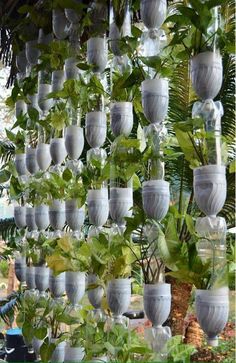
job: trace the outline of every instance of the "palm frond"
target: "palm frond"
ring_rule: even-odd
[[[172,123],[184,121],[186,118],[191,117],[191,108],[190,99],[191,87],[191,83],[189,75],[189,63],[187,59],[186,61],[179,62],[179,64],[174,71],[172,78],[171,76],[169,94],[170,99],[169,100],[168,121]]]
[[[0,219],[0,233],[1,239],[7,242],[10,238],[15,236],[16,234],[17,228],[15,224],[14,218],[8,218],[6,219]]]
[[[231,228],[235,227],[235,174],[233,173],[231,174],[227,171],[226,175],[227,179],[227,196],[226,201],[223,208],[220,213],[220,216],[224,217],[226,221],[228,229]]]
[[[173,124],[177,122],[182,122],[191,116],[191,106],[192,102],[190,97],[192,92],[191,89],[191,82],[189,76],[189,61],[183,61],[178,65],[174,71],[173,75],[170,80],[169,97],[168,123],[167,127],[170,134],[174,134],[173,129]],[[183,157],[180,157],[175,160],[168,161],[166,164],[166,179],[171,183],[173,191],[176,193],[180,192],[180,188],[182,188],[186,191],[190,191],[192,187],[193,179],[192,175],[192,171],[189,167],[188,163],[184,159]],[[178,146],[175,151],[182,151]]]
[[[20,293],[16,292],[13,293],[5,298],[6,299],[1,299],[0,304],[0,318],[9,326],[11,326],[14,320],[16,311],[17,311],[20,305]]]
[[[15,154],[15,147],[13,143],[9,141],[0,140],[0,162],[5,163],[6,163],[11,159],[12,159]]]
[[[236,65],[235,60],[235,56],[226,53],[223,57],[223,82],[222,87],[219,94],[219,99],[222,103],[224,110],[224,114],[221,121],[222,127],[222,135],[226,137],[228,142],[230,143],[234,140],[235,134],[235,122],[234,124],[235,116],[235,99],[234,95],[235,91],[235,67]]]
[[[169,125],[169,133],[173,133],[173,124],[177,122],[182,122],[191,116],[192,105],[195,100],[195,97],[192,92],[189,74],[189,63],[187,61],[181,63],[176,69],[170,81],[170,96],[168,117]],[[230,155],[231,160],[234,156],[233,142],[235,135],[235,100],[234,96],[235,86],[235,57],[227,53],[223,54],[223,79],[224,79],[221,90],[217,98],[222,102],[224,109],[224,115],[222,118],[222,134],[226,139],[231,156]],[[170,182],[174,197],[175,196],[184,192],[191,192],[193,181],[193,172],[189,167],[188,162],[185,161],[183,157],[180,157],[175,160],[168,161],[166,164],[166,179]],[[235,222],[234,216],[235,204],[235,189],[234,176],[227,171],[227,199],[223,209],[220,214],[225,217],[228,226],[233,226]],[[199,214],[196,208],[195,213]],[[181,151],[177,147],[177,151]]]
[[[221,19],[223,19],[224,23],[224,30],[228,37],[232,40],[232,44],[234,44],[235,40],[235,1],[233,0],[227,0],[223,2],[220,9],[221,9]]]

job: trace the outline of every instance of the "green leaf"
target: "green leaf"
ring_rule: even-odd
[[[228,43],[225,47],[226,52],[229,53],[234,54],[235,52],[235,43],[230,43],[229,45]]]
[[[47,335],[47,328],[45,327],[39,327],[35,329],[34,330],[34,336],[38,339],[43,340]]]
[[[141,185],[140,180],[137,174],[134,174],[133,177],[133,189],[134,191],[139,189],[140,187],[141,189]]]
[[[0,184],[7,182],[10,178],[11,177],[11,173],[7,170],[0,170]]]
[[[132,35],[136,38],[137,38],[141,37],[142,33],[142,31],[137,27],[133,25],[132,24],[131,31]]]
[[[195,228],[192,216],[188,214],[185,215],[185,220],[188,230],[192,236],[193,235],[196,234],[195,229]]]
[[[57,275],[62,272],[66,271],[70,271],[72,268],[70,260],[62,256],[59,252],[55,252],[53,255],[49,256],[46,257],[46,261],[49,267],[54,271],[55,275]]]
[[[171,351],[173,347],[182,343],[182,337],[181,335],[177,335],[175,336],[170,338],[170,340],[168,340],[167,345],[168,350]]]
[[[19,183],[18,178],[17,178],[13,176],[11,177],[10,186],[10,194],[11,198],[14,198],[12,199],[19,197],[21,195],[22,191],[21,187]]]
[[[38,110],[34,108],[30,108],[28,111],[29,118],[36,123],[39,119],[39,114]]]
[[[127,223],[126,225],[126,229],[124,234],[125,238],[129,239],[133,231],[137,229],[140,225],[144,224],[145,218],[145,214],[143,209],[142,208],[136,209],[138,208],[134,208],[134,213],[133,217],[126,217],[125,219]]]
[[[89,245],[85,243],[79,248],[78,254],[82,256],[88,258],[91,256],[91,250]]]
[[[226,266],[225,266],[215,273],[215,276],[213,276],[210,287],[213,289],[217,289],[228,285],[228,281],[229,275],[228,267]]]
[[[61,176],[55,173],[51,173],[51,181],[56,187],[63,188],[66,186],[66,183]]]
[[[42,362],[46,362],[50,361],[50,359],[56,347],[57,346],[53,343],[50,343],[48,338],[46,338],[43,343],[41,347],[40,348],[40,354]]]
[[[101,82],[98,78],[97,76],[93,75],[90,80],[90,84],[93,89],[94,87],[94,92],[98,94],[103,94],[105,93],[104,88]]]
[[[73,244],[72,244],[69,236],[65,236],[63,237],[59,239],[58,239],[57,243],[60,248],[65,252],[70,252],[73,248]]]
[[[21,92],[19,86],[16,84],[13,89],[11,95],[12,98],[14,102],[16,102],[19,94],[21,94]]]
[[[68,115],[66,110],[60,110],[55,112],[50,115],[50,122],[53,127],[57,130],[59,131],[63,130],[63,129],[67,124],[69,120]]]
[[[8,170],[12,176],[13,175],[15,177],[19,176],[18,175],[16,169],[15,164],[13,160],[10,160],[8,163]]]
[[[18,125],[21,129],[26,130],[28,125],[28,121],[29,121],[27,116],[26,114],[24,115],[21,111],[20,115],[17,116],[17,120],[16,121],[12,127],[12,130],[16,128]],[[28,128],[30,128],[29,126]]]
[[[120,29],[123,24],[125,15],[126,4],[125,1],[117,0],[113,0],[113,5],[114,17],[115,23],[118,27]]]
[[[144,354],[148,352],[152,353],[151,352],[151,351],[148,347],[144,346],[140,346],[136,345],[138,346],[132,346],[129,350],[130,353],[139,354],[143,355]]]
[[[179,241],[177,234],[175,223],[173,219],[173,218],[172,214],[169,218],[169,219],[166,231],[166,235],[161,231],[160,227],[158,227],[159,231],[158,232],[158,251],[161,258],[168,268],[172,270],[176,270],[177,268],[176,263],[183,260],[183,256],[181,256],[181,244]]]
[[[197,288],[200,289],[205,287],[202,284],[203,277],[205,276],[205,271],[204,274],[200,271],[199,273],[191,271],[188,270],[190,269],[180,269],[177,271],[168,272],[167,275],[169,275],[183,282],[187,283],[192,284]]]
[[[7,98],[6,98],[5,102],[6,106],[12,110],[14,109],[15,105],[15,103],[13,99],[11,98],[13,97],[9,97]]]
[[[31,13],[33,8],[33,6],[28,5],[24,5],[20,7],[19,6],[18,13],[20,14],[24,14]]]
[[[116,352],[116,348],[115,347],[110,344],[112,343],[106,342],[104,344],[105,347],[111,355],[115,356]]]
[[[208,9],[211,9],[217,6],[220,6],[225,4],[225,0],[209,0],[206,2],[206,7],[207,5]]]
[[[177,58],[184,61],[184,60],[188,60],[189,58],[189,53],[185,50],[180,51],[182,52],[177,53],[176,58]]]
[[[135,68],[134,69],[127,79],[124,82],[122,88],[128,88],[133,86],[134,85],[140,85],[143,80],[144,80],[144,76],[140,68]]]
[[[8,139],[14,143],[15,143],[16,137],[16,135],[14,133],[7,129],[5,129],[6,134]]]
[[[24,337],[27,341],[29,344],[32,341],[34,332],[33,326],[31,322],[26,320],[27,321],[24,321],[22,328],[22,333]]]
[[[79,318],[73,317],[74,316],[69,316],[68,313],[64,313],[66,314],[61,314],[57,317],[58,321],[67,325],[71,325],[78,324],[79,322]]]
[[[140,140],[136,139],[126,138],[122,137],[119,139],[119,143],[122,147],[123,146],[127,148],[132,148],[139,149],[140,147]]]
[[[189,7],[180,5],[179,7],[178,5],[178,9],[181,14],[187,18],[190,19],[193,24],[195,23],[195,19],[198,19],[198,15],[194,9]]]
[[[168,354],[172,357],[174,362],[185,362],[190,361],[190,358],[192,354],[196,351],[195,347],[190,344],[186,344],[182,343],[182,336],[178,335],[177,335],[168,340],[167,344],[167,348]]]
[[[151,56],[149,57],[140,57],[140,59],[143,63],[149,67],[159,70],[161,66],[161,60],[160,56]]]
[[[101,175],[103,180],[105,180],[109,179],[110,175],[110,163],[106,163],[106,164],[102,170],[102,175]]]
[[[234,160],[230,162],[229,167],[229,173],[235,173],[236,171],[236,159],[234,159]]]
[[[176,226],[176,220],[177,216],[174,210],[174,214],[172,213],[170,214],[168,218],[167,225],[165,233],[165,236],[167,240],[173,240],[178,242],[179,244],[179,238]],[[182,215],[178,215],[179,217]]]
[[[165,23],[167,23],[171,22],[175,24],[179,24],[181,26],[186,25],[190,25],[191,23],[190,19],[187,17],[183,15],[176,14],[169,16],[165,21]],[[180,42],[181,38],[180,35],[178,39]],[[177,34],[176,34],[177,36],[179,35]]]
[[[78,63],[77,66],[79,69],[86,71],[86,70],[90,70],[92,68],[91,65],[90,65],[86,63]]]
[[[69,181],[71,180],[73,176],[72,171],[68,168],[66,168],[63,173],[62,176],[63,179],[68,182]]]
[[[198,13],[201,12],[202,6],[203,8],[203,3],[201,1],[197,0],[189,0],[189,2],[191,6],[191,8],[192,8],[198,12]],[[209,0],[205,1],[205,3],[209,2],[207,1]]]
[[[190,162],[192,164],[194,163],[195,166],[199,166],[199,162],[198,162],[195,150],[190,138],[190,136],[194,137],[193,136],[190,132],[185,132],[180,130],[176,124],[174,127],[174,128],[176,136],[178,140],[180,146],[185,156],[186,160]]]

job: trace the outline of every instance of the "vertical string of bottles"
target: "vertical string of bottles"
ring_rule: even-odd
[[[109,29],[110,45],[110,49],[113,54],[111,65],[111,94],[110,115],[111,129],[115,139],[111,147],[110,182],[110,198],[109,202],[110,214],[114,224],[112,232],[122,234],[125,228],[125,222],[124,218],[132,215],[133,199],[133,188],[132,177],[125,177],[125,160],[132,151],[132,149],[121,145],[120,141],[122,137],[128,138],[133,128],[133,105],[131,101],[131,96],[126,93],[123,95],[118,95],[115,93],[116,79],[122,76],[130,74],[132,69],[131,63],[129,58],[122,48],[123,43],[126,36],[131,36],[131,15],[129,1],[126,1],[124,5],[124,15],[122,20],[122,24],[120,24],[119,14],[117,14],[115,5],[111,0],[110,7],[110,24]]]
[[[89,221],[96,227],[91,229],[89,235],[98,234],[102,227],[107,221],[109,213],[108,194],[108,190],[107,181],[101,179],[101,172],[106,162],[107,155],[106,150],[102,148],[105,142],[107,134],[107,120],[104,103],[104,95],[100,91],[90,96],[89,111],[86,115],[85,130],[86,139],[91,148],[87,153],[87,167],[91,174],[91,183],[87,198]],[[87,42],[87,57],[88,63],[93,67],[93,74],[87,82],[96,82],[101,85],[101,89],[103,89],[102,83],[107,76],[103,73],[107,65],[108,59],[108,48],[106,34],[99,27],[95,29],[95,25],[100,23],[101,19],[106,19],[106,11],[105,13],[102,5],[95,1],[90,8],[95,22],[92,26],[93,31],[96,36],[91,37]]]
[[[164,143],[167,133],[164,122],[167,115],[169,99],[168,80],[162,77],[160,72],[150,66],[150,62],[144,61],[143,67],[147,78],[142,83],[141,88],[142,104],[144,115],[150,123],[145,129],[146,142],[150,149],[150,155],[147,168],[147,180],[142,183],[142,200],[144,210],[148,218],[153,219],[158,222],[162,220],[166,215],[169,207],[170,198],[169,183],[164,180],[165,174],[165,165],[163,159]],[[147,339],[151,344],[153,350],[158,353],[160,359],[167,359],[166,342],[171,336],[170,328],[162,326],[170,312],[170,304],[171,298],[170,285],[165,283],[164,276],[164,267],[162,262],[158,256],[158,245],[157,241],[160,231],[156,225],[152,224],[147,224],[145,230],[147,241],[149,246],[150,264],[150,272],[149,281],[144,286],[144,309],[153,326],[151,329],[147,329],[145,334]],[[141,17],[145,27],[141,39],[141,55],[147,60],[155,56],[161,56],[163,41],[165,37],[163,31],[160,29],[165,19],[167,11],[167,6],[166,1],[153,1],[141,0]],[[155,309],[159,311],[158,317],[151,312]]]
[[[224,327],[227,321],[229,305],[228,298],[226,252],[226,235],[227,229],[225,219],[218,216],[225,202],[227,186],[226,181],[226,168],[224,164],[224,160],[221,143],[221,118],[223,115],[223,107],[220,101],[213,101],[221,89],[223,78],[223,73],[222,58],[217,47],[217,39],[216,30],[218,27],[218,11],[215,7],[215,22],[213,25],[213,29],[209,29],[209,34],[213,34],[213,43],[212,51],[201,52],[192,58],[191,63],[191,78],[193,87],[196,93],[201,100],[194,103],[192,110],[192,117],[201,117],[204,123],[206,158],[206,164],[194,169],[194,194],[195,200],[199,208],[205,215],[205,217],[199,217],[196,222],[196,230],[200,238],[197,246],[198,254],[203,262],[210,262],[211,270],[210,278],[205,290],[196,290],[196,312],[200,324],[207,336],[208,344],[214,346],[218,345],[218,335]]]

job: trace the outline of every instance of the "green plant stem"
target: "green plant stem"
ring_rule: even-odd
[[[185,233],[186,231],[187,226],[185,220],[184,220],[179,237],[180,241],[183,242],[187,242],[187,237]],[[188,204],[186,212],[188,213],[186,214],[191,214],[193,202],[194,194],[193,188],[191,189],[191,193],[190,195]]]
[[[146,79],[146,75],[138,60],[138,58],[137,56],[134,62],[134,64],[135,62],[141,72],[143,77],[143,81],[144,80]]]
[[[193,138],[192,137],[188,131],[187,133],[189,138],[191,142],[198,157],[200,162],[203,164],[201,165],[205,165],[205,161],[203,156],[202,151],[199,146],[199,151],[198,149]]]
[[[212,248],[213,255],[212,258],[212,272],[210,278],[208,282],[208,289],[213,285],[215,278],[215,262],[216,254],[214,241],[210,240]]]
[[[181,214],[182,216],[183,202],[183,184],[185,168],[185,162],[182,156],[182,170],[181,177],[180,188],[179,197],[178,210],[179,214]],[[182,222],[182,217],[178,219],[177,224],[177,231],[180,233]]]
[[[134,99],[138,89],[140,88],[136,86],[134,91],[133,94],[133,96],[131,92],[132,97],[130,98],[129,96],[128,100],[129,102],[133,102]]]
[[[161,270],[164,265],[162,261],[158,260],[158,259],[155,254],[154,257],[156,262],[157,268],[154,274],[154,281],[155,281],[159,282]]]
[[[203,145],[201,149],[201,145],[199,142],[199,154],[200,154],[203,161],[203,165],[207,165],[209,163],[208,156],[206,150],[208,149],[207,147],[207,143],[205,138],[204,137],[202,144]]]
[[[209,42],[210,39],[214,37],[217,33],[217,31],[216,31],[202,44],[201,48],[203,49],[205,45]],[[213,41],[214,43],[214,38]]]
[[[160,69],[165,65],[166,62],[167,64],[167,59],[163,60],[163,61],[160,66]],[[157,70],[154,75],[153,79],[155,79],[158,74],[159,72],[160,74],[160,70],[158,70]]]
[[[191,56],[191,50],[189,50],[189,49],[185,44],[183,40],[181,41],[183,42],[181,42],[187,52],[189,56],[190,58]],[[174,48],[174,47],[173,46],[173,48]]]
[[[147,262],[147,268],[146,275],[147,284],[149,281],[149,273],[151,273],[152,278],[152,282],[156,281],[155,280],[155,271],[154,273],[151,267],[152,258],[154,257],[158,249],[157,247],[153,249],[153,251],[149,257],[148,254],[148,253],[153,243],[155,243],[155,238],[149,245],[147,249],[146,250],[146,258],[145,258]],[[159,267],[159,264],[156,265]]]
[[[224,75],[222,84],[221,89],[218,96],[219,98],[219,100],[221,100],[223,96],[223,93],[226,87],[225,85],[226,85],[228,80],[230,67],[230,61],[231,57],[229,55],[227,58],[227,62],[224,62]]]

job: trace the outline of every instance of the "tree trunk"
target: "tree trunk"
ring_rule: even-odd
[[[184,342],[187,344],[191,344],[192,345],[196,347],[194,348],[199,348],[201,347],[203,343],[204,334],[199,324],[196,320],[191,320],[193,321],[190,321],[186,329],[185,334],[185,338]]]
[[[170,276],[166,276],[166,282],[171,284],[172,299],[171,300],[171,312],[167,324],[171,329],[173,335],[184,335],[184,320],[186,316],[189,305],[189,301],[191,296],[192,286],[191,284],[184,283]]]
[[[10,295],[12,292],[17,290],[19,284],[15,275],[14,261],[11,259],[9,263],[8,283],[7,290],[7,295]]]

